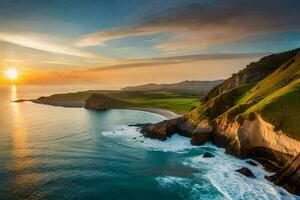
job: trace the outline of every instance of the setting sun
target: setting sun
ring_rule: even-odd
[[[16,80],[18,77],[18,71],[14,69],[8,69],[6,70],[5,71],[5,75],[8,79],[12,80]]]

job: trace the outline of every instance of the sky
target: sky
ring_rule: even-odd
[[[20,77],[13,82],[2,75],[0,79],[0,85],[14,84],[35,85],[104,85],[114,87],[143,84],[151,82],[160,83],[169,83],[187,80],[210,80],[227,78],[241,69],[251,62],[259,60],[263,56],[300,47],[300,0],[144,0],[53,0],[49,1],[31,0],[0,0],[0,72],[13,68],[19,71]]]

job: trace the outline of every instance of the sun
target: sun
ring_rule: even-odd
[[[15,80],[18,78],[18,74],[19,75],[17,70],[15,69],[6,69],[4,73],[7,78],[11,80]]]

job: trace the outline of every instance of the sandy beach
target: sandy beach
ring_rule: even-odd
[[[151,108],[141,107],[137,107],[135,108],[129,108],[127,109],[135,110],[139,110],[153,113],[161,115],[168,119],[173,119],[181,116],[183,115],[180,115],[171,111],[165,109],[157,108]]]

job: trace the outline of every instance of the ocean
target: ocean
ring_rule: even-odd
[[[190,146],[189,139],[176,135],[164,142],[143,138],[137,128],[129,125],[140,123],[154,123],[164,120],[163,116],[143,111],[121,110],[94,111],[81,108],[66,108],[35,104],[30,102],[16,103],[11,101],[23,98],[34,98],[55,93],[83,90],[88,88],[80,87],[43,86],[13,86],[9,87],[0,87],[0,200],[19,200],[23,199],[42,200],[71,200],[75,199],[128,200],[140,199],[151,200],[170,199],[201,200],[230,199],[234,200],[251,199],[268,199],[272,200],[281,199],[300,199],[264,179],[264,175],[271,175],[260,166],[255,167],[248,164],[243,160],[224,154],[224,150],[208,143],[200,147]],[[257,179],[248,178],[234,171],[245,166],[252,170]],[[202,156],[206,151],[216,155],[212,158],[203,158]]]

